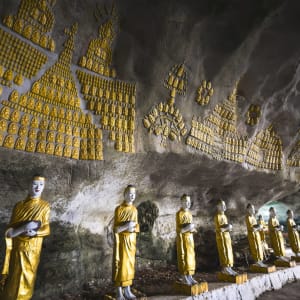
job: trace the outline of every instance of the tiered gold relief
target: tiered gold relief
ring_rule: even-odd
[[[57,62],[45,72],[41,78],[33,84],[31,90],[27,93],[21,95],[14,89],[10,95],[8,100],[3,100],[0,115],[0,119],[2,138],[2,144],[4,147],[31,152],[45,153],[51,155],[61,156],[76,159],[103,160],[102,141],[102,131],[93,124],[92,115],[84,113],[80,107],[80,102],[71,70],[71,63],[74,47],[74,37],[77,31],[77,23],[71,29],[64,31],[68,36],[64,49],[60,55]]]
[[[53,28],[54,24],[54,15],[51,9],[54,7],[56,0],[38,0],[40,1],[32,0],[21,0],[19,7],[18,12],[15,16],[9,15],[4,18],[3,22],[7,27],[21,35],[32,42],[44,48],[53,52],[55,49],[55,43],[50,34]]]
[[[287,165],[291,167],[300,167],[300,142],[299,139],[291,151],[288,157],[287,161]]]
[[[236,94],[236,86],[230,96],[221,104],[217,104],[211,114],[209,115],[202,121],[199,118],[193,117],[191,129],[185,143],[219,160],[223,159],[243,163],[248,143],[248,139],[239,135],[237,131]]]
[[[149,132],[161,137],[163,146],[166,146],[166,140],[168,139],[172,141],[176,140],[180,140],[181,136],[186,135],[187,131],[183,118],[181,114],[174,104],[175,100],[176,93],[179,93],[181,95],[185,95],[186,92],[187,78],[186,72],[183,64],[173,66],[164,82],[166,88],[170,89],[170,97],[166,103],[161,102],[153,107],[149,114],[144,117],[143,122],[144,126]]]
[[[0,28],[0,83],[7,86],[11,87],[12,84],[21,85],[23,84],[23,77],[31,78],[37,74],[37,73],[46,62],[48,57],[41,52],[30,45],[22,41],[16,37]]]
[[[254,166],[258,168],[276,170],[281,170],[282,166],[282,142],[280,138],[276,133],[273,127],[269,126],[267,129],[263,130],[256,135],[251,145],[247,154],[246,161],[249,164]]]
[[[135,129],[135,115],[136,87],[135,83],[129,83],[121,80],[111,79],[116,77],[116,73],[115,69],[111,67],[112,61],[112,44],[116,34],[118,17],[114,4],[110,10],[109,18],[105,23],[100,26],[98,38],[91,41],[86,54],[80,60],[79,65],[97,74],[92,74],[81,70],[77,70],[77,75],[82,87],[81,91],[87,103],[88,110],[93,111],[96,115],[100,115],[100,123],[103,130],[109,130],[109,139],[115,142],[115,149],[118,151],[135,153],[134,135]]]

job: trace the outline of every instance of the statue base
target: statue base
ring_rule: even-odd
[[[192,285],[188,285],[182,282],[178,281],[177,280],[174,284],[174,287],[177,292],[184,295],[191,296],[195,296],[208,291],[208,283],[204,281],[197,284]]]
[[[222,272],[218,272],[217,275],[218,280],[228,282],[239,284],[241,284],[247,281],[248,280],[247,275],[247,273],[240,274],[236,275],[232,275],[226,274]]]
[[[296,262],[296,263],[300,262],[300,256],[293,256],[292,255],[291,260]]]
[[[285,261],[277,259],[277,260],[274,261],[275,266],[278,267],[294,267],[296,266],[296,262],[293,260],[289,261]]]
[[[132,293],[136,296],[136,300],[147,300],[147,296],[139,291],[135,289],[131,288]],[[104,300],[116,300],[116,295],[114,291],[113,293],[109,293],[104,296]]]
[[[274,265],[270,266],[266,266],[266,267],[259,266],[255,264],[250,265],[250,268],[249,268],[251,272],[256,273],[271,273],[276,271],[276,267]]]

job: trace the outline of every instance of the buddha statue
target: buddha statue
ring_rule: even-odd
[[[7,135],[4,140],[3,145],[4,147],[9,148],[13,148],[14,146],[15,140],[14,142],[14,137],[11,135]]]
[[[219,200],[217,206],[217,213],[214,218],[214,220],[216,231],[216,239],[219,257],[220,262],[222,269],[222,273],[235,276],[239,274],[232,269],[234,263],[233,256],[232,244],[230,235],[230,231],[232,231],[232,225],[228,223],[227,218],[225,214],[226,209],[226,205],[223,200]]]
[[[35,150],[36,145],[34,140],[28,139],[25,150],[28,152],[34,152]]]
[[[265,268],[268,266],[262,262],[264,258],[263,253],[263,248],[260,234],[260,230],[262,230],[262,226],[258,224],[256,219],[255,216],[255,209],[253,205],[249,203],[247,206],[247,214],[245,218],[246,222],[248,239],[250,250],[251,255],[257,266]]]
[[[274,207],[270,207],[269,212],[269,219],[268,224],[269,234],[271,245],[274,251],[274,255],[280,260],[284,261],[288,261],[288,260],[285,256],[285,248],[283,234],[282,235],[283,229],[283,225],[280,225],[280,224],[276,216],[276,211]]]
[[[54,151],[54,143],[47,143],[45,152],[48,154],[52,155]]]
[[[25,143],[26,145],[25,138],[23,137],[18,137],[15,144],[15,149],[18,150],[25,150]]]
[[[0,117],[4,119],[9,120],[10,114],[10,109],[8,107],[4,106],[1,108],[0,115]]]
[[[193,221],[191,211],[190,213],[191,201],[190,196],[184,194],[181,198],[181,206],[180,210],[176,214],[176,230],[177,236],[176,240],[178,265],[179,273],[181,274],[183,282],[189,285],[193,285],[198,283],[192,276],[194,275],[196,267],[194,246],[193,233],[196,232],[195,227],[192,221]]]
[[[259,231],[262,243],[264,255],[264,257],[265,259],[267,255],[267,251],[269,248],[266,240],[266,236],[265,233],[268,229],[266,223],[263,218],[262,215],[258,215],[258,219],[257,221],[260,226],[261,229]]]
[[[299,232],[299,226],[295,223],[294,218],[294,214],[293,210],[288,210],[287,213],[287,219],[286,224],[287,222],[288,237],[291,248],[297,258],[299,257],[300,259],[300,244],[299,235],[298,230]]]
[[[70,157],[71,155],[71,149],[73,149],[69,146],[65,146],[63,152],[63,156],[66,157]]]
[[[139,231],[138,217],[136,208],[133,204],[136,197],[136,187],[130,185],[125,188],[124,195],[124,201],[115,209],[114,218],[114,231],[115,235],[113,265],[113,280],[116,287],[116,300],[136,299],[136,296],[132,294],[131,289],[132,282],[134,278],[135,270],[136,237],[136,235]]]
[[[14,207],[10,221],[5,234],[8,246],[6,250],[6,255],[2,275],[5,279],[3,289],[2,300],[14,300],[18,299],[29,300],[32,298],[37,270],[39,263],[43,240],[44,237],[50,234],[49,220],[50,210],[48,202],[44,201],[41,197],[45,184],[45,178],[38,175],[33,177],[29,189],[27,198],[17,203]]]

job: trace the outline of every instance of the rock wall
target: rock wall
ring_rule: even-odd
[[[36,299],[81,287],[85,283],[95,279],[104,284],[111,277],[112,239],[112,221],[114,209],[122,200],[123,189],[128,183],[137,185],[137,203],[144,226],[139,238],[137,258],[138,268],[142,269],[150,265],[176,263],[175,242],[175,214],[180,205],[180,196],[184,193],[190,194],[193,201],[193,213],[195,222],[199,230],[195,238],[197,247],[198,268],[218,266],[213,238],[213,217],[217,200],[220,196],[228,203],[228,216],[235,228],[233,236],[237,239],[244,236],[245,228],[243,218],[246,205],[250,201],[258,208],[268,201],[281,200],[300,213],[299,208],[296,204],[299,187],[299,168],[288,165],[287,161],[294,148],[294,159],[297,163],[297,132],[299,124],[299,59],[300,49],[299,34],[298,1],[197,1],[155,1],[132,0],[116,2],[119,19],[119,31],[114,41],[112,61],[119,80],[136,84],[135,153],[116,152],[107,132],[103,130],[103,160],[79,160],[40,153],[33,153],[0,147],[1,162],[0,177],[1,231],[2,235],[14,204],[25,197],[30,177],[35,173],[42,172],[48,178],[44,196],[52,205],[51,221],[52,235],[45,240],[36,289]],[[237,162],[215,157],[186,144],[186,138],[190,133],[193,116],[202,120],[213,112],[217,104],[222,103],[232,92],[237,82],[237,93],[232,110],[236,117],[235,129],[238,136],[246,136],[249,143],[248,151],[255,141],[256,135],[271,125],[282,146],[281,170],[272,170],[251,165],[245,160]],[[48,57],[48,61],[31,80],[25,79],[22,85],[2,86],[1,100],[7,100],[14,88],[21,94],[29,91],[32,87],[58,59],[64,48],[63,44],[66,39],[63,30],[78,21],[78,29],[75,38],[71,70],[74,77],[81,108],[84,112],[89,112],[81,84],[76,75],[79,60],[86,52],[90,39],[96,38],[98,28],[102,21],[94,17],[95,5],[111,7],[111,3],[102,1],[73,1],[59,0],[53,8],[55,22],[52,32],[52,37],[56,44],[55,52],[51,52],[27,41]],[[188,132],[179,141],[166,138],[166,145],[161,144],[161,137],[149,132],[143,125],[143,118],[150,113],[154,105],[168,101],[170,93],[164,86],[164,82],[173,66],[184,63],[186,75],[186,95],[176,95],[175,103],[183,118]],[[211,80],[214,91],[207,106],[199,106],[195,100],[201,80]],[[0,4],[0,18],[16,14],[20,1],[3,0]],[[250,103],[260,106],[261,112],[257,125],[253,126],[245,124]],[[22,37],[2,24],[1,29],[25,41]],[[93,122],[99,126],[99,116],[93,113]],[[2,239],[1,253],[3,258],[4,244]]]

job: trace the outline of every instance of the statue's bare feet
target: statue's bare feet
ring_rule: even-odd
[[[190,275],[188,275],[189,281],[190,281],[192,285],[195,285],[199,283]]]
[[[123,294],[122,287],[117,287],[116,296],[116,300],[126,300],[126,299]]]
[[[127,300],[132,300],[136,299],[136,296],[131,292],[130,287],[131,286],[128,286],[124,288],[124,294]]]

